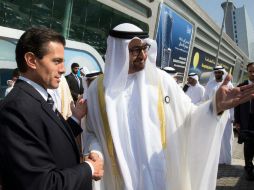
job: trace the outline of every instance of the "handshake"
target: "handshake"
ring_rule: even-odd
[[[93,168],[92,179],[96,180],[96,181],[101,179],[104,173],[103,165],[104,163],[102,156],[100,155],[96,152],[90,152],[89,154],[84,156],[83,159],[83,161],[85,161],[89,163],[89,164],[93,166]]]

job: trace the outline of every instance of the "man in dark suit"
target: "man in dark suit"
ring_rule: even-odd
[[[254,180],[253,166],[254,150],[254,100],[253,98],[252,100],[245,103],[241,104],[235,108],[235,113],[234,111],[235,116],[235,120],[236,128],[240,133],[238,138],[238,142],[240,143],[244,142],[244,153],[245,163],[246,179],[252,181]],[[245,81],[244,82],[237,86],[241,86],[254,83],[254,62],[247,64],[248,78],[250,79]]]
[[[91,189],[92,178],[98,180],[103,175],[102,161],[96,153],[91,153],[85,160],[85,162],[80,163],[80,155],[74,137],[82,131],[78,123],[86,113],[86,104],[80,100],[75,108],[73,108],[73,117],[65,121],[59,112],[54,109],[54,103],[46,90],[58,88],[61,76],[65,72],[64,63],[64,51],[65,41],[64,37],[52,30],[45,28],[31,28],[23,34],[17,44],[16,51],[16,60],[21,76],[17,81],[13,89],[8,95],[0,104],[0,176],[2,176],[2,186],[3,190],[64,190],[82,190]]]
[[[77,63],[72,63],[71,67],[72,73],[70,73],[70,74],[66,76],[66,79],[68,83],[72,96],[74,101],[76,102],[80,94],[81,95],[82,95],[84,90],[83,88],[82,81],[81,77],[78,76],[79,64]]]

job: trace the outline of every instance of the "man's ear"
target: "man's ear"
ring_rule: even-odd
[[[25,59],[28,67],[32,69],[36,69],[36,65],[37,67],[36,62],[36,56],[31,52],[27,52],[24,56]]]

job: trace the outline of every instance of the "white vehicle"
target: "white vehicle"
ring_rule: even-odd
[[[93,71],[104,71],[104,62],[100,54],[91,46],[85,43],[78,42],[70,40],[66,40],[65,55],[65,62],[66,74],[69,74],[71,71],[71,64],[74,62],[79,63],[80,67],[84,67],[85,66],[88,70]],[[0,47],[1,51],[0,56],[1,54],[0,61],[0,77],[1,81],[7,81],[10,77],[13,69],[17,68],[15,57],[15,49],[17,41],[20,37],[24,31],[19,30],[0,26]],[[4,97],[4,93],[6,88],[7,88],[7,84],[2,83],[0,87],[0,99]]]

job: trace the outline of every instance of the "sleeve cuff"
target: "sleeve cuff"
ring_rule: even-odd
[[[72,116],[71,117],[79,126],[80,124],[80,122],[76,117]]]
[[[219,113],[217,112],[216,101],[216,94],[215,94],[212,99],[211,103],[210,104],[210,108],[213,114],[217,116],[218,120],[220,117],[224,112],[225,111],[223,111]]]
[[[90,167],[92,172],[92,176],[94,173],[94,168],[92,164],[90,162],[86,161],[85,161]]]

